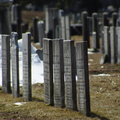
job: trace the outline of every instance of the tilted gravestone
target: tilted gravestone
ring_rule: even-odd
[[[19,50],[18,45],[18,41],[17,43],[18,38],[18,34],[16,32],[12,32],[11,37],[11,45],[12,45],[11,49],[11,53],[12,65],[12,91],[13,97],[19,97],[20,96],[19,85],[19,65],[18,50]]]
[[[63,58],[64,60],[63,53],[63,40],[61,39],[54,39],[53,42],[53,74],[54,90],[54,105],[59,107],[63,107],[65,106],[64,99],[64,62]]]
[[[2,35],[2,91],[7,93],[11,93],[10,78],[10,36],[8,35]]]
[[[75,110],[77,109],[76,94],[76,72],[75,59],[74,54],[75,56],[74,41],[72,40],[65,40],[64,43],[64,75],[65,91],[65,100],[66,108]]]
[[[37,25],[38,29],[38,37],[40,44],[41,49],[43,46],[43,38],[45,38],[45,29],[44,22],[42,21],[38,21]]]
[[[52,40],[45,38],[43,40],[43,54],[44,68],[44,100],[46,104],[54,105],[52,104],[54,104],[53,91],[53,51],[52,44]]]
[[[80,42],[76,44],[76,59],[77,73],[78,79],[77,83],[78,97],[78,111],[79,111],[87,116],[90,116],[90,99],[89,84],[89,80],[88,65],[88,60],[87,47],[87,43],[85,42]]]
[[[31,81],[31,34],[29,33],[24,33],[23,35],[22,33],[23,45],[23,98],[25,101],[29,101],[32,100],[32,96]]]

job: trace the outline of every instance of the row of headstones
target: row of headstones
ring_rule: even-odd
[[[101,59],[100,62],[101,64],[106,63],[106,62],[115,64],[116,63],[120,63],[120,46],[119,48],[120,44],[120,27],[110,26],[112,27],[104,26],[103,35],[102,50],[102,54],[103,54]]]
[[[63,39],[52,39],[44,38],[43,43],[43,52],[44,72],[44,99],[45,103],[59,107],[65,107],[66,105],[66,108],[79,111],[87,116],[90,116],[90,102],[89,83],[88,62],[87,46],[87,42],[81,42],[76,44],[76,49],[74,46],[74,41],[72,40],[67,40],[63,41]],[[76,79],[76,72],[77,74],[77,82]]]
[[[1,38],[2,46],[2,91],[6,93],[11,93],[11,82],[12,80],[12,91],[13,97],[19,97],[20,95],[19,78],[19,59],[18,54],[19,50],[18,45],[18,34],[15,32],[14,32],[10,35],[2,35],[2,40]],[[31,86],[31,34],[29,33],[24,33],[23,35],[22,33],[23,45],[23,99],[26,101],[28,101],[32,99]],[[12,71],[12,77],[11,76],[11,69]],[[10,61],[10,57],[11,59],[12,62],[11,62]],[[12,66],[12,69],[9,67]],[[10,45],[11,43],[11,47],[10,49]],[[11,64],[10,66],[10,62]]]
[[[21,5],[17,4],[13,4],[15,5],[12,5],[11,10],[11,17],[12,15],[11,19],[12,27],[12,31],[16,31],[18,34],[18,35],[19,40],[22,36],[21,37],[22,33],[24,33],[28,31],[28,23],[26,23],[22,22],[21,11]],[[41,20],[37,17],[36,16],[33,20],[33,24],[30,29],[31,34],[33,37],[33,41],[36,42],[40,42],[40,46],[42,49],[43,44],[42,46],[43,43],[42,38],[45,37],[45,28],[44,21]]]

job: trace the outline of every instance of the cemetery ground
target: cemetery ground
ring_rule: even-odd
[[[2,93],[2,89],[0,87],[0,120],[6,119],[8,120],[12,119],[13,120],[21,119],[19,120],[78,120],[76,119],[83,120],[119,120],[120,116],[120,93],[119,95],[120,87],[120,65],[118,64],[114,65],[110,64],[104,64],[100,65],[99,62],[101,55],[100,53],[96,53],[92,54],[89,54],[89,66],[90,84],[90,88],[91,108],[91,117],[86,117],[78,112],[76,111],[68,110],[64,108],[59,108],[52,106],[46,105],[44,102],[44,84],[39,83],[37,84],[32,85],[32,92],[33,100],[29,102],[24,102],[22,96],[18,98],[13,98],[11,94],[8,94]],[[21,88],[21,96],[22,94],[22,86]],[[18,104],[22,103],[21,104],[21,105]]]
[[[6,94],[2,92],[2,88],[0,86],[0,120],[5,120],[3,119],[10,120],[60,120],[119,120],[120,118],[120,68],[120,64],[112,64],[108,63],[104,64],[99,64],[101,58],[101,50],[99,50],[100,52],[92,52],[92,54],[89,54],[88,63],[89,61],[89,69],[90,87],[90,91],[91,111],[91,117],[86,117],[78,112],[79,111],[75,111],[69,110],[65,108],[60,108],[52,106],[46,105],[44,102],[44,84],[39,83],[37,84],[32,85],[32,101],[26,102],[23,101],[22,92],[22,87],[20,87],[21,95],[21,97],[17,98],[13,98],[11,94]],[[31,16],[26,14],[29,12],[25,12],[24,15],[26,20],[29,19],[29,20],[32,18],[27,18]],[[79,36],[75,36],[71,38],[75,40],[75,41],[79,41],[80,37]],[[34,15],[36,14],[32,13],[30,13]],[[33,17],[35,16],[30,15]]]

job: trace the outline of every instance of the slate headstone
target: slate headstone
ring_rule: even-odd
[[[59,107],[63,107],[65,106],[65,102],[64,99],[65,101],[64,94],[64,62],[63,58],[64,60],[63,51],[63,39],[54,39],[53,42],[53,74],[54,90],[54,105]]]
[[[19,58],[18,53],[18,49],[19,51],[18,44],[18,40],[17,42],[18,38],[18,34],[16,32],[12,32],[11,37],[11,43],[12,47],[11,48],[11,52],[12,66],[12,91],[13,97],[19,97],[20,96],[19,83],[19,59],[18,56]]]
[[[74,56],[75,52],[74,49],[75,51],[74,46],[74,41],[72,40],[65,40],[64,43],[64,74],[65,90],[65,98],[66,108],[75,110],[77,109],[76,94],[76,73],[75,60]]]
[[[78,111],[79,111],[87,116],[90,116],[90,98],[89,83],[89,79],[88,64],[88,60],[87,47],[87,43],[85,42],[80,42],[76,44],[76,57],[77,73],[78,79],[77,83],[78,95]]]
[[[53,53],[52,44],[52,40],[45,38],[43,40],[43,55],[44,69],[44,99],[45,103],[50,105],[54,105],[53,89]]]
[[[2,91],[7,93],[11,93],[10,78],[10,71],[11,73],[10,68],[10,36],[8,35],[2,35]]]
[[[31,83],[31,34],[29,33],[24,33],[22,34],[23,44],[23,99],[26,101],[31,101],[32,99],[32,91],[31,86],[32,88]]]

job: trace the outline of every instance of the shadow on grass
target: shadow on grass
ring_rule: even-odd
[[[101,120],[111,120],[105,117],[103,117],[94,113],[91,113],[91,117],[94,118],[99,118]]]

